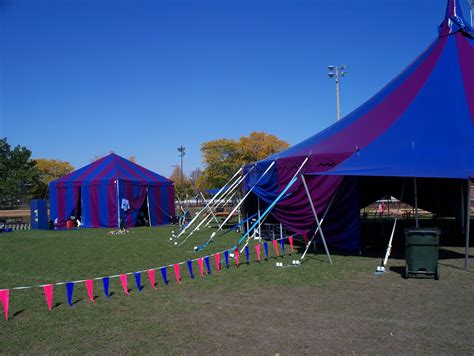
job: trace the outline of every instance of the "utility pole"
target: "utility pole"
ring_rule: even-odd
[[[181,182],[183,182],[183,158],[185,155],[185,147],[182,145],[180,145],[177,149],[179,153],[179,156],[181,160]]]

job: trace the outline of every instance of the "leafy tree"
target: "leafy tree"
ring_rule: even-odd
[[[29,196],[30,191],[38,184],[39,178],[39,173],[36,167],[36,162],[31,159],[31,151],[26,148],[18,145],[12,149],[8,143],[6,137],[0,140],[0,205],[5,208],[17,206],[19,202]]]
[[[237,141],[229,139],[220,139],[206,142],[201,145],[201,150],[203,157],[203,162],[206,166],[203,174],[205,182],[206,188],[214,188],[219,187],[225,184],[230,176],[240,167],[239,150],[239,145]]]
[[[35,196],[42,198],[47,198],[48,194],[48,184],[52,181],[57,179],[73,171],[74,167],[68,162],[54,159],[42,159],[36,159],[37,168],[39,172],[39,176],[40,180],[35,190]]]
[[[192,183],[190,179],[183,174],[183,179],[181,179],[181,170],[179,166],[175,166],[174,170],[169,178],[175,183],[175,194],[178,199],[183,200],[193,197],[196,193]]]
[[[280,151],[289,147],[288,143],[280,139],[274,135],[263,132],[251,132],[249,136],[242,136],[239,140],[221,139],[206,142],[201,145],[201,151],[203,155],[203,162],[206,167],[201,177],[203,181],[202,185],[208,188],[217,188],[223,186],[228,180],[240,167],[265,158]]]
[[[263,132],[251,132],[249,136],[242,136],[239,141],[240,157],[241,164],[244,165],[264,159],[269,156],[289,147],[287,142],[280,139],[274,135]]]

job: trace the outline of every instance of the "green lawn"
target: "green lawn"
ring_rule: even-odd
[[[0,345],[3,352],[31,352],[92,351],[105,346],[110,340],[122,335],[123,350],[133,351],[137,341],[133,334],[139,332],[140,347],[147,349],[147,330],[153,330],[150,335],[160,335],[162,351],[171,351],[174,345],[165,338],[174,324],[173,317],[177,315],[185,315],[191,294],[193,299],[204,291],[218,291],[237,292],[271,287],[308,285],[321,286],[336,277],[340,277],[347,273],[346,266],[354,257],[349,258],[335,257],[335,265],[329,266],[324,255],[312,255],[300,268],[275,268],[277,259],[270,243],[270,257],[268,261],[256,262],[255,248],[251,245],[251,264],[245,265],[245,254],[241,255],[239,268],[235,268],[235,260],[230,260],[231,267],[226,271],[222,255],[222,272],[216,272],[214,258],[210,258],[212,274],[192,280],[189,276],[186,265],[181,265],[182,285],[176,283],[172,267],[168,269],[169,286],[163,286],[160,270],[156,271],[156,289],[151,288],[146,273],[142,273],[143,292],[138,292],[133,275],[128,276],[130,296],[124,295],[118,278],[110,279],[110,301],[105,298],[101,281],[94,281],[95,305],[88,301],[84,283],[78,283],[74,289],[73,308],[67,304],[66,289],[64,285],[54,286],[54,309],[48,313],[44,296],[41,288],[10,291],[10,321],[0,320]],[[153,268],[184,261],[227,249],[237,241],[240,235],[231,233],[219,238],[206,249],[200,252],[193,252],[193,246],[206,240],[213,230],[207,229],[194,234],[183,246],[177,247],[169,240],[173,226],[155,228],[135,228],[126,236],[109,236],[106,229],[95,229],[68,231],[21,231],[1,235],[0,248],[2,252],[0,275],[0,288],[37,285],[107,276]],[[134,316],[157,310],[171,320],[160,319],[159,324],[151,318],[144,323],[133,323]],[[287,256],[278,258],[287,265],[294,259],[299,258],[300,252],[289,256],[290,248],[286,245]],[[194,274],[198,275],[198,264],[193,262]],[[90,336],[91,342],[85,342],[84,333]],[[105,332],[107,337],[96,339]]]
[[[172,267],[168,269],[169,286],[163,286],[160,271],[156,271],[156,289],[151,288],[146,273],[142,273],[142,293],[137,290],[133,275],[128,275],[129,295],[124,295],[118,277],[110,280],[110,301],[104,296],[101,281],[94,281],[95,305],[89,301],[84,283],[78,283],[74,289],[73,307],[68,306],[65,285],[54,286],[54,309],[48,312],[42,289],[10,290],[10,321],[0,319],[0,353],[115,353],[205,354],[346,353],[385,353],[457,351],[463,353],[471,350],[472,343],[461,330],[471,323],[474,306],[472,300],[472,269],[465,271],[457,266],[462,265],[462,250],[443,261],[440,281],[426,280],[404,280],[397,271],[402,269],[403,260],[390,260],[395,269],[382,276],[374,276],[373,272],[381,259],[372,257],[332,255],[334,264],[329,264],[322,250],[310,254],[299,268],[290,267],[291,261],[301,256],[301,250],[289,256],[290,248],[286,245],[286,256],[276,258],[271,244],[269,261],[256,262],[255,249],[251,244],[251,264],[245,264],[245,254],[241,254],[241,265],[236,269],[234,259],[227,270],[222,256],[222,272],[216,272],[214,257],[210,259],[213,274],[191,280],[185,264],[181,267],[182,284],[176,283]],[[204,251],[193,253],[193,247],[207,240],[212,230],[208,229],[195,234],[181,247],[176,247],[169,239],[173,227],[137,228],[125,236],[110,236],[107,229],[96,229],[69,231],[21,231],[0,235],[0,289],[94,278],[144,270],[200,257],[230,248],[239,238],[239,234],[231,233],[219,238]],[[276,268],[275,261],[283,262],[286,268]],[[194,262],[194,272],[198,275],[198,264]]]

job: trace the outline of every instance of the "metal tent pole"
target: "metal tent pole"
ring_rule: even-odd
[[[146,188],[147,196],[146,194],[147,204],[148,214],[149,224],[150,228],[152,226],[150,210],[149,197],[149,192],[148,187]]]
[[[469,251],[470,229],[470,217],[471,193],[470,195],[471,189],[471,182],[469,178],[467,181],[467,199],[466,204],[467,202],[466,211],[466,227],[465,231],[466,235],[465,254],[465,259],[464,268],[467,269],[469,264]]]
[[[116,186],[117,204],[117,227],[120,228],[120,210],[119,193],[119,179],[117,179],[116,182]]]
[[[301,171],[311,156],[308,155],[300,166],[287,185],[276,198],[267,208],[261,215],[258,219],[250,228],[241,238],[234,246],[232,249],[237,248],[247,237],[247,240],[250,239],[250,234],[252,230],[256,229],[262,219],[265,219],[271,210],[283,197],[292,186],[296,182]]]
[[[339,190],[340,186],[338,186],[331,199],[328,205],[327,206],[325,211],[320,221],[320,225],[315,231],[309,242],[307,243],[306,248],[303,254],[300,259],[302,261],[304,258],[311,244],[318,232],[322,226],[322,224],[323,224],[327,214],[329,211],[332,205]]]
[[[328,258],[330,263],[332,264],[332,260],[327,246],[323,232],[321,228],[321,225],[317,214],[308,188],[306,182],[304,175],[302,174],[301,176],[304,187],[314,216],[318,227],[319,228],[319,232],[322,239],[326,254]]]
[[[391,234],[389,241],[384,259],[382,263],[382,265],[377,268],[377,272],[385,272],[385,267],[388,261],[388,259],[391,253],[393,239],[396,228],[401,202],[403,200],[405,184],[404,180],[402,187],[401,195],[399,200],[398,202],[398,206],[396,215]]]
[[[418,207],[418,203],[417,190],[417,186],[416,177],[414,177],[414,191],[415,209],[415,214],[416,228],[419,228],[419,224]]]

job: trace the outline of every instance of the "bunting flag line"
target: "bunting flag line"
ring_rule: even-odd
[[[48,310],[51,311],[53,306],[53,284],[43,285],[43,289],[45,296],[47,304]]]
[[[178,263],[177,263],[173,265],[174,270],[176,279],[179,284],[181,284],[180,267]]]
[[[211,269],[210,265],[209,256],[206,256],[204,259],[208,273],[209,274],[211,274]]]
[[[224,251],[224,255],[226,267],[227,270],[229,267],[229,253],[226,249],[226,251]]]
[[[106,277],[102,278],[104,293],[106,296],[108,300],[110,300],[109,289],[109,277]]]
[[[154,289],[156,289],[155,280],[155,270],[153,269],[149,269],[148,272],[148,274],[151,286]]]
[[[72,303],[73,292],[74,288],[74,283],[72,282],[68,282],[66,283],[66,287],[67,295],[68,305],[70,306],[74,305]]]
[[[220,253],[216,253],[214,256],[215,258],[215,262],[217,271],[220,272],[221,268],[220,259]]]
[[[9,290],[7,289],[2,289],[4,290],[0,290],[0,300],[2,304],[3,308],[4,316],[5,316],[5,320],[8,320],[9,302]]]
[[[237,248],[234,253],[236,264],[237,268],[239,265],[239,259],[240,253],[238,249],[239,248]]]
[[[164,284],[167,286],[168,284],[167,274],[167,270],[166,267],[163,267],[159,270],[161,270],[161,272]]]
[[[5,317],[8,321],[9,305],[9,290],[23,290],[37,288],[42,288],[46,299],[47,305],[49,311],[53,310],[53,293],[55,285],[66,285],[67,301],[69,306],[73,305],[74,286],[76,283],[85,282],[88,297],[91,302],[95,303],[95,299],[93,293],[93,280],[102,280],[105,296],[110,300],[109,286],[110,284],[110,278],[119,278],[125,295],[129,295],[127,276],[133,273],[138,290],[142,292],[141,277],[141,273],[147,271],[152,288],[156,289],[155,278],[155,270],[160,269],[165,286],[169,284],[167,276],[167,268],[173,266],[177,282],[181,284],[182,280],[179,266],[185,262],[171,264],[146,270],[90,279],[64,282],[60,282],[44,285],[18,287],[14,287],[9,289],[0,289],[0,301],[2,304]],[[211,274],[210,256],[214,256],[217,271],[221,272],[221,255],[224,254],[226,268],[229,268],[229,255],[232,256],[230,250],[226,250],[206,256],[194,259],[186,260],[191,279],[194,279],[192,262],[197,260],[201,277],[204,277],[204,262],[206,263],[207,273]],[[280,242],[283,254],[285,254],[285,240],[288,239],[292,252],[294,251],[293,236],[284,237],[272,241],[277,256],[281,256],[278,249],[278,241]],[[238,248],[234,248],[234,256],[237,268],[239,266],[240,252]],[[258,262],[261,262],[261,245],[256,243],[255,248]],[[244,247],[246,255],[246,263],[249,264],[250,260],[250,248],[248,244]],[[268,249],[268,243],[263,241],[266,259],[269,257]]]
[[[289,236],[288,238],[290,245],[290,246],[292,253],[294,252],[293,237],[294,236]]]
[[[191,279],[194,279],[193,269],[192,265],[192,261],[190,260],[188,260],[187,263],[187,265]]]
[[[128,287],[127,276],[126,274],[120,274],[119,278],[120,278],[121,283],[122,287],[123,290],[126,295],[129,295]]]
[[[255,246],[257,258],[257,261],[260,262],[260,258],[261,258],[260,256],[261,252],[260,248],[260,244],[256,244]]]
[[[134,272],[135,281],[137,286],[138,291],[140,292],[142,291],[141,280],[141,273],[139,272]]]
[[[277,240],[272,240],[272,242],[276,255],[279,256],[279,252],[278,247]]]
[[[203,262],[203,258],[199,258],[198,260],[198,264],[201,277],[204,277],[204,271]]]
[[[95,303],[94,297],[93,294],[93,280],[91,279],[87,280],[86,279],[85,283],[87,291],[88,296],[90,301],[94,303]]]

